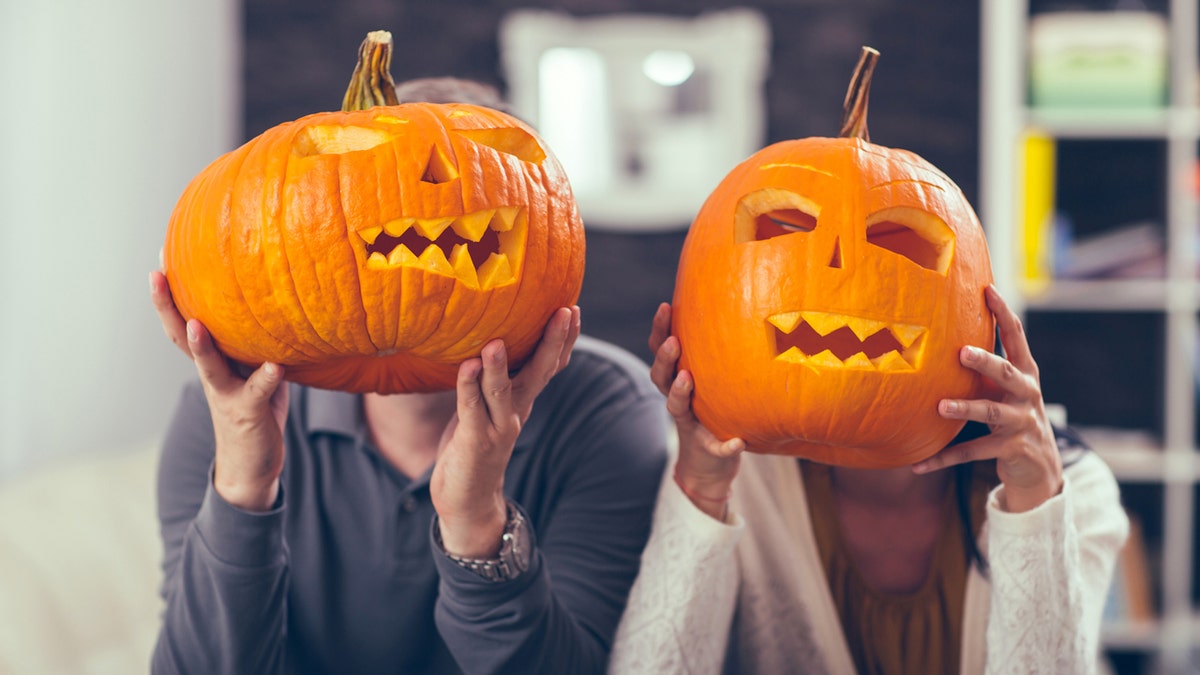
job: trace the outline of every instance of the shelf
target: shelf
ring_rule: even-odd
[[[1200,284],[1185,281],[1181,282],[1156,279],[1100,279],[1096,280],[1053,280],[1045,282],[1026,282],[1023,301],[1026,307],[1032,309],[1070,311],[1164,311],[1170,308],[1184,309],[1197,306],[1197,290]]]
[[[1101,627],[1101,641],[1106,648],[1128,651],[1154,651],[1160,647],[1163,639],[1163,630],[1160,621],[1145,621],[1141,622],[1121,621],[1106,621]]]
[[[1043,108],[1033,107],[1025,109],[1026,125],[1058,138],[1165,138],[1173,132],[1186,133],[1194,129],[1196,116],[1194,111],[1146,108]]]

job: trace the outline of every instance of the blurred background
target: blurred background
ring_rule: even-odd
[[[846,85],[862,44],[882,52],[870,97],[872,141],[917,152],[956,180],[986,223],[1000,290],[1025,313],[1046,394],[1112,458],[1142,541],[1105,629],[1106,652],[1119,672],[1190,672],[1196,643],[1195,462],[1196,267],[1197,15],[1195,0],[924,0],[639,0],[419,2],[391,0],[211,0],[201,3],[59,0],[25,3],[0,3],[0,77],[7,105],[0,107],[0,522],[0,577],[29,583],[0,585],[0,672],[127,672],[129,643],[143,647],[153,638],[157,557],[152,496],[153,451],[191,365],[164,337],[148,300],[147,273],[154,268],[172,207],[189,179],[219,155],[281,122],[339,106],[360,42],[369,30],[388,29],[395,40],[394,79],[449,75],[494,83],[545,137],[571,175],[587,226],[588,260],[582,298],[585,331],[649,359],[644,339],[655,307],[672,296],[676,261],[694,211],[727,170],[762,145],[791,138],[837,135]],[[54,575],[46,567],[79,554],[80,545],[123,550]],[[81,594],[95,599],[95,609],[46,610]],[[71,573],[91,569],[108,587],[102,594]],[[39,639],[54,635],[80,647],[39,649]],[[37,617],[18,616],[11,607],[40,606]]]

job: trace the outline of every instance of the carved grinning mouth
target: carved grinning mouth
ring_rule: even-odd
[[[526,228],[526,213],[523,207],[507,206],[455,216],[420,218],[409,217],[394,219],[382,225],[359,230],[358,235],[364,240],[368,270],[385,270],[403,267],[418,268],[426,272],[452,277],[473,288],[489,289],[512,282],[520,268]]]
[[[885,371],[912,371],[918,363],[924,344],[925,327],[909,324],[891,323],[849,315],[815,311],[794,311],[772,315],[766,320],[775,328],[776,361],[805,364],[811,367],[838,368]]]

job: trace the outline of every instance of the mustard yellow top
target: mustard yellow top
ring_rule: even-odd
[[[953,479],[947,494],[942,512],[943,527],[936,541],[931,569],[922,586],[911,594],[891,594],[875,591],[866,584],[850,558],[839,526],[828,466],[803,461],[802,473],[814,531],[823,565],[848,645],[859,675],[953,673],[959,672],[963,603],[968,571],[964,542],[964,529],[957,512]],[[971,523],[981,524],[989,486],[984,480],[973,480],[970,498]]]

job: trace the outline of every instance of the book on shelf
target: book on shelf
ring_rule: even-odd
[[[1072,237],[1070,222],[1060,218],[1058,229],[1060,243],[1055,263],[1055,277],[1062,279],[1123,278],[1161,278],[1165,276],[1166,262],[1166,242],[1163,226],[1153,222],[1139,222],[1129,223],[1100,233],[1078,238]]]
[[[1025,133],[1021,143],[1020,161],[1022,165],[1022,206],[1020,239],[1017,243],[1022,255],[1021,277],[1029,293],[1044,290],[1049,284],[1054,275],[1056,166],[1056,142],[1053,137],[1034,130],[1030,130]]]

